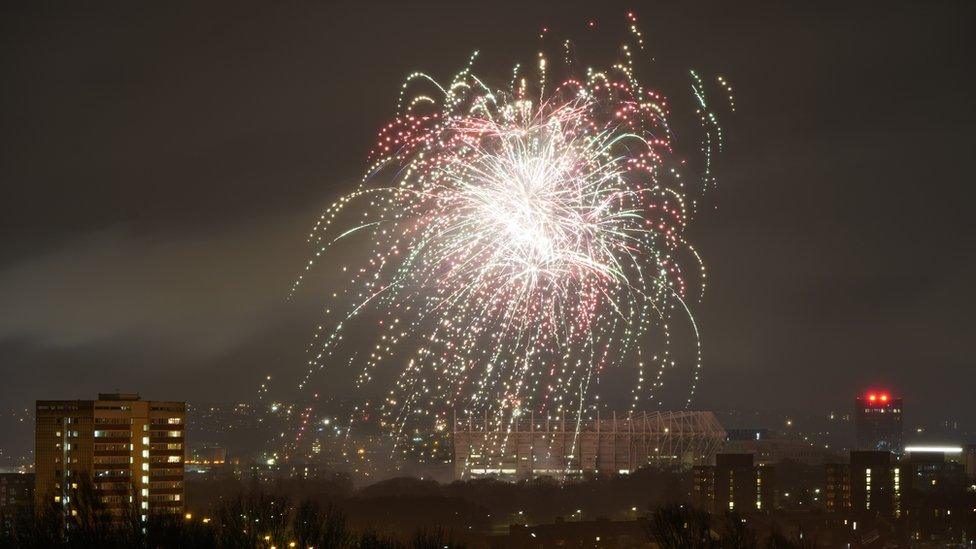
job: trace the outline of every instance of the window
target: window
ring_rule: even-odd
[[[98,464],[117,464],[130,463],[130,456],[93,456],[93,463]]]
[[[120,418],[102,417],[99,418],[95,418],[94,422],[97,424],[114,424],[123,425],[132,423],[132,418]]]
[[[158,468],[153,470],[152,474],[154,478],[162,476],[182,476],[184,472],[182,468]]]
[[[152,450],[181,450],[183,447],[182,443],[154,443],[150,445]]]
[[[100,469],[96,468],[96,472],[95,476],[100,478],[113,477],[128,477],[130,473],[128,469]]]
[[[180,481],[154,481],[150,483],[150,488],[154,490],[163,489],[177,489],[182,487],[183,483]]]
[[[126,451],[131,450],[130,444],[120,443],[94,443],[94,451]]]
[[[100,482],[96,484],[98,489],[103,490],[125,490],[129,487],[128,483],[124,482]]]
[[[94,437],[99,438],[128,438],[131,436],[131,432],[126,430],[94,430]],[[76,430],[74,435],[72,436],[77,436],[77,432]]]

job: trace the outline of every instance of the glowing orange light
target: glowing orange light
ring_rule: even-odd
[[[877,400],[877,396],[874,394],[870,394],[868,397],[868,398],[871,402],[875,402]]]
[[[888,396],[887,394],[882,394],[880,398],[882,402],[887,402],[889,397]]]

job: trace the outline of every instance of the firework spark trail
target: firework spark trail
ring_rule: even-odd
[[[472,73],[475,57],[445,87],[423,73],[410,74],[400,93],[398,116],[380,131],[361,185],[327,209],[308,237],[318,248],[305,272],[340,239],[369,241],[369,253],[327,311],[339,318],[316,333],[303,385],[336,354],[346,330],[367,310],[380,314],[375,342],[362,362],[357,384],[367,385],[384,362],[405,364],[380,408],[380,423],[400,437],[423,418],[443,422],[450,408],[465,414],[491,414],[498,427],[515,420],[522,410],[580,414],[591,406],[591,385],[607,369],[632,368],[636,373],[632,406],[645,399],[653,404],[663,390],[663,372],[675,363],[666,347],[648,353],[647,335],[659,333],[667,344],[673,312],[688,316],[697,338],[697,329],[687,303],[689,286],[695,282],[704,290],[704,272],[699,255],[684,237],[697,203],[684,184],[685,162],[675,156],[667,99],[637,82],[632,54],[644,45],[633,14],[628,14],[632,40],[622,48],[624,60],[604,72],[574,70],[569,42],[564,43],[568,76],[559,83],[549,82],[557,71],[540,52],[535,80],[522,74],[516,65],[509,90],[493,91]],[[714,186],[713,158],[723,142],[716,115],[709,110],[702,78],[692,71],[691,86],[702,128],[702,187]],[[359,219],[332,237],[332,225],[357,213]],[[699,346],[688,403],[700,376],[701,352]],[[656,378],[647,379],[646,357],[659,366]],[[689,281],[688,259],[700,275]],[[719,76],[719,86],[731,95],[730,83]]]

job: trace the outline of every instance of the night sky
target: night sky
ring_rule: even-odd
[[[263,375],[273,374],[277,389],[291,388],[304,368],[304,354],[328,280],[287,303],[287,291],[308,255],[304,238],[321,209],[359,180],[374,131],[393,114],[401,81],[415,69],[448,79],[477,48],[500,80],[515,61],[531,61],[543,25],[614,48],[625,37],[615,30],[631,7],[639,15],[649,48],[663,67],[695,68],[728,77],[736,91],[736,114],[722,118],[728,141],[717,190],[709,193],[692,235],[709,268],[710,286],[696,313],[703,335],[705,367],[696,407],[848,411],[856,393],[882,387],[904,397],[909,422],[955,418],[976,424],[973,313],[976,308],[972,159],[976,153],[973,64],[976,5],[972,2],[559,2],[270,3],[266,5],[179,3],[64,4],[58,9],[6,4],[0,23],[0,405],[23,408],[38,398],[88,398],[116,388],[152,398],[223,402],[252,399]],[[643,77],[671,97],[689,93],[687,79]],[[324,376],[316,388],[329,393]]]

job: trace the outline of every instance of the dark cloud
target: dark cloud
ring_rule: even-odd
[[[23,339],[44,347],[77,347],[133,337],[177,344],[180,351],[201,356],[213,356],[239,344],[260,326],[273,319],[284,302],[289,284],[289,270],[278,267],[290,263],[297,267],[296,254],[280,246],[290,238],[300,243],[294,225],[265,222],[204,235],[183,235],[179,238],[140,237],[109,230],[66,241],[63,245],[0,270],[0,338]]]

